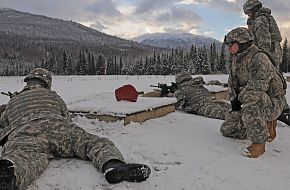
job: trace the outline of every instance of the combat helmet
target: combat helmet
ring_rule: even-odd
[[[52,81],[52,77],[49,71],[45,69],[41,68],[37,68],[33,70],[24,78],[24,82],[27,82],[32,79],[38,79],[42,81],[43,82],[44,82],[46,88],[51,89]]]
[[[253,8],[257,7],[261,7],[262,5],[262,3],[257,0],[247,0],[243,6],[244,13],[247,14],[248,14],[249,11],[253,10]]]
[[[248,29],[244,27],[238,27],[232,30],[226,35],[224,41],[225,39],[224,43],[229,44],[236,42],[240,43],[241,44],[251,41],[253,41],[253,37],[250,33]]]
[[[180,73],[176,74],[175,78],[175,82],[178,84],[183,83],[181,82],[187,81],[191,79],[192,79],[192,77],[189,73],[185,72]]]
[[[203,77],[199,76],[198,77],[194,77],[192,80],[194,81],[194,84],[204,84],[205,83]]]

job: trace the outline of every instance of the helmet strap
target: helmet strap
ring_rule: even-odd
[[[237,54],[241,53],[250,47],[253,43],[253,41],[248,41],[250,42],[242,43],[238,43],[239,48]]]

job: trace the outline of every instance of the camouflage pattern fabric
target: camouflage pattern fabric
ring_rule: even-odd
[[[0,117],[1,115],[5,110],[6,106],[7,105],[4,104],[0,105]]]
[[[174,95],[177,99],[177,102],[176,107],[181,106],[182,109],[187,112],[204,116],[211,118],[219,119],[223,119],[224,120],[227,116],[230,110],[230,106],[228,103],[221,101],[215,100],[212,96],[210,92],[203,86],[203,84],[197,81],[193,78],[193,79],[183,82],[182,83],[178,85],[178,88]]]
[[[76,157],[86,160],[91,160],[93,164],[97,169],[101,170],[104,163],[112,159],[124,161],[120,152],[110,140],[105,138],[101,138],[95,135],[90,134],[72,122],[69,117],[67,108],[62,99],[53,91],[42,88],[35,88],[30,90],[26,90],[11,99],[8,103],[5,111],[1,117],[1,122],[0,135],[2,141],[9,134],[8,141],[4,144],[1,159],[8,159],[14,162],[17,187],[23,189],[39,176],[45,169],[51,158]]]
[[[238,112],[231,112],[222,125],[220,131],[224,136],[242,139],[247,138],[254,143],[265,143],[269,137],[269,133],[265,122],[275,120],[281,114],[285,103],[285,96],[286,92],[283,88],[282,80],[280,78],[278,74],[279,71],[274,66],[267,55],[259,50],[254,44],[247,49],[245,51],[234,56],[233,61],[230,66],[229,79],[229,94],[230,100],[234,100],[237,96],[242,105],[242,109]]]
[[[267,8],[263,7],[259,9],[259,11],[255,13],[255,15],[253,19],[253,25],[252,30],[251,30],[254,37],[254,42],[259,48],[267,51],[271,53],[276,62],[276,66],[279,70],[279,65],[281,64],[282,60],[282,50],[280,42],[281,42],[281,35],[279,29],[275,20],[271,14],[271,10]]]

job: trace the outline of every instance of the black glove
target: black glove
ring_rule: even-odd
[[[237,99],[239,98],[235,98],[232,102],[231,100],[232,111],[239,111],[242,107],[241,108],[242,103]]]

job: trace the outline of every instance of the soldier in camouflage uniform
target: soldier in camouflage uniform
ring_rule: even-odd
[[[217,119],[225,119],[230,111],[230,105],[226,102],[215,100],[209,91],[209,90],[204,87],[204,81],[202,77],[191,78],[193,77],[190,74],[186,73],[180,73],[175,76],[176,83],[178,87],[174,95],[177,99],[177,107],[181,106],[184,111],[195,114]]]
[[[150,170],[148,166],[141,164],[126,164],[122,155],[113,142],[106,138],[102,138],[87,132],[75,124],[71,120],[66,106],[63,100],[55,92],[51,90],[52,79],[50,73],[44,69],[39,68],[32,71],[24,80],[27,84],[22,91],[11,98],[1,116],[0,125],[0,138],[3,149],[0,162],[0,186],[5,189],[23,189],[40,176],[49,163],[50,159],[58,157],[77,157],[86,160],[91,160],[94,166],[101,171],[105,173],[106,180],[110,183],[117,183],[126,180],[126,181],[139,182],[143,181],[150,175]]]
[[[276,134],[275,127],[277,126],[270,124],[276,120],[281,113],[285,104],[285,100],[286,88],[284,79],[280,74],[276,67],[274,66],[266,52],[261,51],[257,46],[253,44],[253,39],[247,28],[240,27],[231,31],[226,35],[225,42],[229,46],[229,50],[233,57],[233,61],[230,66],[228,83],[229,87],[229,96],[233,109],[233,110],[222,125],[220,129],[223,136],[241,139],[249,139],[252,144],[245,149],[247,157],[256,158],[265,153],[265,146],[266,142],[275,138]]]
[[[271,9],[264,7],[262,7],[262,3],[257,0],[247,0],[243,7],[244,13],[248,15],[249,17],[247,21],[248,28],[250,32],[254,38],[254,43],[259,48],[264,50],[270,52],[271,56],[274,58],[276,67],[279,69],[282,62],[282,58],[283,54],[280,42],[282,41],[281,33],[277,24],[274,18],[271,14]],[[288,103],[285,98],[285,106],[283,109],[283,114],[290,115],[290,111]]]
[[[252,19],[253,23],[252,29],[251,31],[254,38],[254,42],[256,46],[271,53],[276,62],[277,65],[276,65],[279,70],[279,67],[282,62],[282,49],[280,43],[282,40],[281,34],[277,24],[275,20],[271,14],[271,10],[268,8],[262,7],[262,3],[257,0],[247,0],[243,6],[244,13],[246,14]]]

